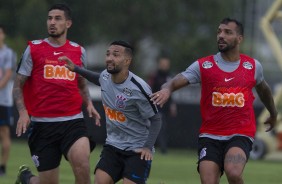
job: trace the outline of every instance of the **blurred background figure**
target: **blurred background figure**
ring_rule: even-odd
[[[169,121],[171,121],[173,117],[176,117],[177,113],[177,107],[172,98],[170,98],[166,104],[161,108],[159,106],[159,110],[162,117],[162,125],[157,141],[157,145],[160,149],[161,153],[163,154],[167,153],[167,145],[169,132],[168,132],[167,128]],[[157,70],[150,75],[149,78],[148,83],[151,87],[153,92],[159,91],[160,90],[162,85],[170,79],[172,78],[172,76],[170,72],[170,58],[169,58],[165,56],[162,56],[157,59],[158,65]]]
[[[4,26],[0,24],[0,130],[1,152],[0,175],[1,176],[6,175],[6,167],[9,156],[10,148],[11,144],[10,133],[10,125],[12,125],[13,119],[12,112],[13,102],[12,93],[13,79],[12,81],[13,75],[13,69],[16,63],[16,58],[14,53],[12,49],[8,47],[5,43],[5,35]]]

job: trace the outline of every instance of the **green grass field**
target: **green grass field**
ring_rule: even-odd
[[[174,149],[169,151],[167,155],[163,155],[156,153],[154,159],[148,184],[196,184],[200,183],[199,176],[196,170],[196,163],[197,161],[196,150],[176,150]],[[256,161],[250,160],[245,169],[244,177],[246,184],[282,184],[282,161]],[[23,164],[28,164],[36,175],[36,170],[31,160],[26,142],[14,141],[12,147],[11,153],[6,176],[0,177],[0,184],[13,184],[16,178],[18,167]],[[61,164],[60,175],[60,184],[70,184],[74,183],[74,178],[71,169],[66,161],[64,159]],[[98,159],[99,154],[101,150],[101,146],[98,146],[91,155],[91,174]],[[221,184],[228,184],[224,175],[221,180]],[[92,173],[92,182],[93,184],[94,177]]]

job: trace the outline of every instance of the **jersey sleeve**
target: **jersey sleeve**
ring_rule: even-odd
[[[142,85],[142,87],[140,91],[136,91],[137,94],[136,105],[140,113],[143,118],[143,119],[147,119],[153,116],[158,112],[157,108],[150,99],[150,94],[152,94],[151,87],[150,89],[149,85]]]
[[[91,71],[81,67],[75,66],[74,71],[75,72],[79,74],[85,78],[89,81],[99,86],[100,86],[99,80],[100,76],[100,73]]]
[[[255,60],[255,75],[256,85],[260,84],[264,79],[263,70],[261,63],[257,60]]]
[[[7,49],[7,53],[5,57],[5,60],[3,68],[6,69],[12,69],[13,67],[14,59],[13,55],[13,51],[11,49]]]
[[[87,61],[88,63],[87,58],[86,50],[82,47],[81,48],[82,55],[81,56],[82,66],[83,68],[87,68],[87,63],[88,65]]]
[[[181,73],[185,78],[187,78],[190,84],[194,84],[202,82],[201,81],[200,74],[200,70],[198,61],[196,61],[192,63],[186,70]]]
[[[32,71],[33,66],[33,62],[31,57],[30,46],[28,46],[23,54],[23,55],[20,61],[17,69],[17,73],[27,76],[30,76]]]
[[[139,98],[141,99],[137,100],[136,104],[142,117],[144,118],[142,119],[147,119],[153,116],[158,112],[154,110],[158,108],[148,99],[143,96],[143,98],[141,97]],[[141,96],[143,95],[139,95]]]

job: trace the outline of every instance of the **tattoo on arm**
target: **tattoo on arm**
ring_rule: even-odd
[[[80,90],[80,93],[82,97],[85,104],[87,105],[89,102],[90,101],[91,101],[89,90],[88,88],[86,79],[81,76],[78,76],[78,86]]]
[[[173,91],[172,92],[177,90],[189,84],[189,81],[181,74],[177,74],[174,78],[163,85],[162,84],[162,88],[167,88],[171,90],[169,91]]]
[[[15,101],[16,106],[18,110],[18,111],[25,110],[26,110],[26,109],[23,96],[23,87],[25,83],[28,78],[28,76],[20,75],[22,74],[17,74],[16,78],[14,82],[13,91],[13,97]]]

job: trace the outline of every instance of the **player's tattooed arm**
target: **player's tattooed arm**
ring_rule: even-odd
[[[89,91],[87,84],[87,83],[86,79],[81,76],[78,76],[78,86],[80,90],[80,93],[82,97],[85,104],[88,105],[89,102],[91,102],[91,99]]]
[[[101,119],[100,115],[94,107],[90,96],[89,90],[87,86],[87,82],[86,79],[81,76],[78,76],[78,86],[80,90],[80,93],[86,106],[86,108],[88,112],[89,117],[91,117],[95,118],[96,125],[98,126],[102,125],[100,123],[100,119]]]
[[[18,74],[17,73],[16,78],[14,82],[13,91],[13,97],[17,108],[19,112],[27,109],[26,108],[26,107],[24,103],[23,92],[23,87],[25,83],[28,78],[29,77],[24,75]]]
[[[277,111],[274,103],[273,96],[271,90],[271,89],[268,84],[264,81],[261,82],[261,83],[256,86],[256,90],[259,96],[259,97],[266,107],[270,113],[271,115],[276,116],[277,116]]]
[[[24,102],[23,91],[23,87],[25,83],[28,78],[28,76],[20,75],[22,74],[17,74],[16,78],[14,82],[13,93],[14,100],[16,104],[19,114],[19,118],[17,123],[16,132],[17,136],[21,136],[24,132],[25,133],[30,123],[30,119]]]
[[[270,116],[264,123],[264,124],[268,124],[270,126],[265,130],[268,131],[269,131],[273,129],[277,121],[277,111],[272,94],[271,89],[267,83],[267,82],[263,80],[262,82],[255,87],[259,97],[265,106],[268,111],[269,111],[270,115]]]

